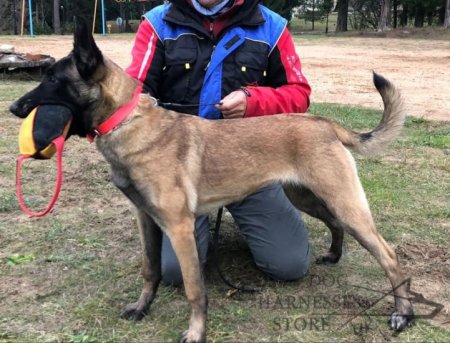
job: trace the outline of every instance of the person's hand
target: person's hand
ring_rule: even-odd
[[[230,93],[221,100],[219,104],[216,105],[216,108],[222,112],[224,119],[231,119],[242,118],[244,117],[247,105],[247,96],[243,91],[239,90]]]

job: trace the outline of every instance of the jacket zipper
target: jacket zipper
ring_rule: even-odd
[[[204,70],[206,71],[209,67],[212,59],[212,57],[214,53],[216,46],[217,45],[213,44],[211,54],[211,56]]]
[[[214,22],[212,21],[210,21],[209,28],[210,37],[214,42]]]
[[[216,47],[214,36],[214,23],[215,22],[211,21],[209,23],[209,30],[210,38],[213,43],[211,54],[210,56],[211,56],[204,70],[206,71],[209,68],[211,61],[213,55]]]

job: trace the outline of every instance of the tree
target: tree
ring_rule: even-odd
[[[381,12],[378,24],[378,31],[384,31],[388,26],[390,22],[390,18],[391,0],[381,0]]]
[[[422,27],[424,26],[425,18],[425,14],[426,14],[424,5],[421,3],[417,3],[416,6],[415,11],[414,22],[414,26],[417,27]]]
[[[279,14],[283,17],[290,21],[292,17],[292,9],[298,5],[300,1],[298,0],[262,0],[263,4]]]
[[[393,27],[396,28],[397,28],[398,18],[398,0],[393,0],[393,20],[394,18]]]
[[[450,28],[450,0],[446,0],[445,12],[444,27],[446,29]]]
[[[334,2],[333,0],[323,0],[319,7],[322,13],[324,13],[326,16],[326,26],[325,33],[328,33],[328,23],[329,15],[331,12],[333,8]]]
[[[396,28],[398,24],[403,27],[408,25],[409,21],[413,22],[415,27],[422,27],[425,25],[444,25],[445,10],[445,6],[448,0],[350,0],[350,5],[354,11],[350,19],[350,23],[354,29],[361,30],[372,28],[382,31],[388,27],[392,27]]]
[[[323,14],[321,10],[321,6],[323,2],[323,0],[300,0],[299,3],[302,9],[301,12],[305,20],[305,22],[310,21],[311,21],[312,25],[312,29],[314,32],[315,25],[315,21],[320,19],[321,18]]]
[[[426,24],[431,25],[437,23],[444,24],[444,9],[445,5],[448,0],[400,0],[399,2],[402,6],[403,9],[401,17],[401,25],[403,26],[407,24],[408,19],[414,19],[414,27],[422,27]]]
[[[61,34],[62,32],[61,28],[60,13],[60,0],[53,0],[53,21],[54,33],[57,34]]]
[[[336,27],[336,32],[343,32],[347,31],[348,18],[348,14],[349,0],[338,0],[336,7],[337,7],[338,15]]]
[[[351,5],[353,9],[353,12],[350,23],[352,27],[357,30],[374,29],[378,29],[380,18],[381,8],[381,4],[380,0],[351,0]]]

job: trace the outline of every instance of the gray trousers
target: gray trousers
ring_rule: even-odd
[[[242,233],[250,249],[257,267],[273,279],[285,281],[299,279],[307,273],[309,267],[311,255],[311,250],[306,228],[299,212],[289,201],[280,184],[273,184],[259,190],[241,201],[226,206]],[[183,281],[178,260],[167,236],[164,233],[162,245],[162,282],[167,285],[181,285]],[[209,217],[205,215],[196,218],[195,234],[201,267],[206,263],[210,235],[209,230]]]

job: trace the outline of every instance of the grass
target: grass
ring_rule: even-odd
[[[412,289],[424,295],[426,299],[446,305],[447,315],[443,312],[433,319],[419,319],[414,327],[399,335],[389,330],[386,320],[394,305],[390,297],[381,300],[367,313],[348,322],[352,316],[380,298],[378,291],[389,291],[389,284],[374,259],[351,238],[346,237],[343,258],[338,265],[331,267],[312,264],[310,274],[301,281],[285,283],[271,281],[255,269],[245,243],[229,219],[225,220],[221,246],[224,269],[229,278],[251,285],[263,286],[262,293],[228,295],[228,289],[217,276],[212,265],[206,265],[206,279],[209,295],[208,340],[213,342],[258,341],[282,342],[293,341],[324,342],[361,341],[434,342],[450,341],[449,317],[450,291],[448,280],[450,276],[449,236],[450,218],[450,157],[445,153],[450,147],[450,124],[408,118],[401,138],[382,156],[371,158],[356,157],[360,175],[380,233],[395,247],[406,271],[412,278]],[[20,121],[9,114],[6,106],[36,83],[7,81],[0,84],[0,276],[0,342],[109,342],[176,341],[187,325],[189,309],[182,289],[161,286],[148,318],[138,323],[125,322],[117,317],[124,304],[136,300],[141,288],[139,236],[127,202],[111,184],[107,165],[91,145],[83,140],[71,138],[66,147],[64,183],[62,192],[53,214],[41,219],[28,219],[17,206],[14,189],[14,159],[17,154],[16,138]],[[378,123],[380,112],[330,104],[314,104],[310,111],[332,118],[357,130],[371,129]],[[54,163],[40,161],[26,165],[25,180],[27,199],[34,193],[32,207],[45,205],[53,186],[53,177],[43,168]],[[323,224],[305,216],[316,256],[326,250],[330,241],[329,234]],[[418,313],[428,313],[429,306],[417,304]],[[375,291],[364,290],[362,285]],[[12,259],[18,263],[8,263]]]

